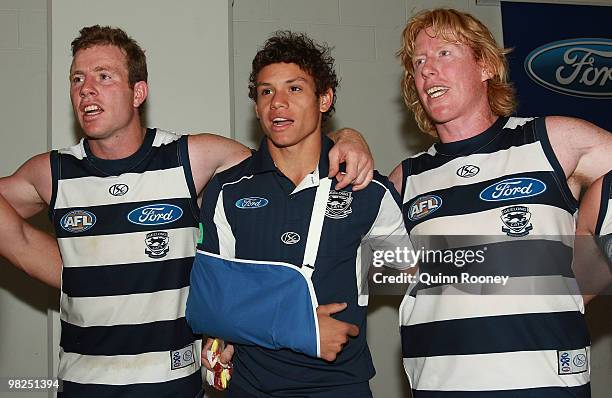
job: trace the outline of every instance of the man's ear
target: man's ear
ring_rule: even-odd
[[[323,113],[328,111],[331,106],[333,102],[333,98],[334,94],[332,89],[328,88],[326,91],[319,96],[320,108],[320,112]]]
[[[481,81],[485,81],[493,79],[494,75],[494,74],[491,67],[490,66],[486,64],[484,60],[482,60],[478,62],[481,68]]]
[[[148,95],[148,84],[144,81],[140,81],[135,83],[133,88],[134,94],[133,105],[136,109],[137,108],[145,101]]]
[[[254,101],[254,105],[253,105],[256,117],[259,121],[260,117],[257,107],[257,103],[255,102]]]

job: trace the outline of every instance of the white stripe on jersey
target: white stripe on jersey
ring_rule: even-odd
[[[525,351],[469,355],[439,356],[423,358],[403,358],[404,367],[409,375],[412,388],[419,390],[456,391],[518,390],[526,388],[551,387],[567,387],[580,386],[589,382],[589,371],[576,374],[564,374],[561,378],[558,374],[558,353],[555,349],[545,351]],[[481,369],[495,369],[495,372],[488,372],[484,378]],[[590,347],[587,347],[587,356],[590,357]],[[520,391],[515,391],[515,396],[521,396]],[[415,371],[412,375],[409,370]]]
[[[224,208],[223,193],[222,189],[219,194],[215,208],[215,213],[213,219],[216,226],[219,245],[219,251],[221,256],[228,258],[235,258],[235,253],[236,239],[232,231],[231,225],[228,222]],[[205,235],[203,239],[207,239]]]
[[[468,157],[460,157],[452,160],[439,167],[414,175],[408,176],[404,204],[415,197],[414,192],[429,192],[459,186],[469,185],[498,178],[499,176],[519,173],[543,171],[553,172],[539,141],[534,143],[517,146],[487,154],[473,154]],[[479,172],[475,176],[468,178],[459,177],[456,173],[458,169],[465,165],[474,165],[480,168]],[[516,159],[522,160],[518,163]]]
[[[63,380],[77,383],[90,384],[125,385],[143,383],[157,383],[186,377],[200,370],[201,362],[200,354],[201,350],[201,340],[195,340],[194,344],[193,357],[194,363],[185,367],[171,370],[171,351],[145,353],[136,355],[98,356],[94,355],[82,355],[74,353],[67,353],[60,349],[60,365],[58,373],[58,377]]]
[[[601,236],[607,235],[612,233],[612,199],[608,199],[607,211],[603,219],[599,233],[600,237]]]
[[[584,312],[583,302],[580,296],[567,294],[547,295],[536,295],[532,294],[510,295],[501,294],[490,295],[467,294],[452,286],[444,286],[444,295],[435,294],[434,288],[426,290],[432,294],[419,294],[417,298],[406,295],[400,307],[400,325],[405,326],[457,319],[466,319],[484,317],[524,314],[528,308],[528,313],[544,313],[576,311],[576,307],[581,307],[581,312]],[[528,279],[543,278],[547,277],[529,277]],[[418,305],[414,304],[418,299]]]
[[[63,238],[58,239],[64,267],[107,266],[105,265],[140,263],[159,261],[159,259],[149,257],[145,252],[146,246],[145,241],[148,231],[131,233]],[[194,246],[199,232],[198,228],[190,227],[163,230],[168,233],[169,241],[168,245],[169,251],[161,260],[177,259],[194,256]]]
[[[481,244],[517,240],[508,236],[502,229],[504,225],[501,218],[501,210],[511,205],[506,206],[485,211],[451,216],[432,218],[422,222],[412,229],[411,236],[416,236],[437,235],[448,237],[455,235],[477,235]],[[543,239],[545,235],[551,235],[548,237],[556,241],[564,237],[563,242],[572,247],[574,232],[574,216],[563,209],[553,206],[542,204],[519,204],[528,208],[531,215],[529,223],[534,227],[529,234],[520,238],[520,240]],[[421,247],[415,243],[415,247]]]
[[[125,173],[118,177],[87,177],[58,180],[58,195],[56,200],[55,209],[98,206],[112,204],[158,200],[168,200],[168,198],[191,198],[183,168],[179,166],[174,168],[152,171],[147,171],[143,173]],[[128,186],[128,191],[122,196],[114,196],[109,193],[109,189],[116,184],[124,184]],[[160,187],[163,180],[164,187]]]
[[[62,311],[60,316],[63,321],[81,327],[127,325],[134,325],[160,321],[175,320],[184,316],[189,287],[184,288],[136,294],[111,296],[85,297],[70,297],[63,292],[61,296],[61,303]],[[144,307],[148,311],[141,311]]]
[[[153,147],[160,147],[167,144],[171,143],[179,139],[183,135],[173,132],[171,132],[159,129],[156,129],[156,134],[154,140],[152,144]]]

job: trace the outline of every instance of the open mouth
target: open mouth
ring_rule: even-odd
[[[95,104],[93,104],[86,106],[83,110],[84,114],[87,116],[91,116],[99,114],[103,112],[102,108]]]
[[[437,98],[445,94],[449,89],[449,87],[441,86],[434,86],[426,90],[427,95],[431,98]]]
[[[294,121],[295,120],[285,118],[277,117],[272,120],[272,124],[276,127],[282,127],[287,126],[293,123]]]

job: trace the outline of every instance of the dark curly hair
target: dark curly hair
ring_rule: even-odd
[[[334,60],[331,54],[331,48],[325,44],[321,45],[315,42],[305,34],[288,31],[276,31],[265,43],[255,56],[252,62],[252,69],[249,79],[249,96],[253,101],[257,102],[257,76],[262,69],[270,64],[281,63],[293,63],[312,76],[315,82],[315,93],[318,97],[331,87],[334,94],[331,106],[322,116],[323,121],[328,121],[335,109],[336,93],[339,83],[334,68]]]

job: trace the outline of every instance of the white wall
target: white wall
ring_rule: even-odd
[[[229,54],[229,6],[227,0],[182,0],[178,2],[159,0],[107,0],[103,1],[85,0],[64,0],[51,2],[52,72],[52,95],[51,108],[53,136],[52,143],[54,147],[70,145],[75,141],[74,123],[69,99],[68,74],[71,61],[70,43],[81,27],[94,24],[109,25],[120,27],[137,40],[146,51],[149,75],[149,90],[147,118],[148,125],[181,132],[210,131],[229,136],[231,131],[230,59]]]
[[[0,132],[0,176],[12,173],[24,160],[47,149],[47,106],[46,67],[47,63],[46,20],[46,0],[0,0],[0,118],[2,125]],[[56,292],[32,280],[9,264],[0,259],[0,377],[43,377],[48,375],[48,342],[47,309],[57,298]],[[45,397],[46,393],[31,393],[29,397]],[[42,217],[36,220],[37,225],[44,226],[46,221]],[[9,397],[10,393],[1,391],[4,387],[0,391],[0,397]]]
[[[446,6],[468,11],[487,24],[500,44],[503,38],[499,1],[453,0],[448,1],[434,0],[234,0],[234,89],[236,109],[235,117],[236,137],[245,144],[256,147],[261,137],[258,124],[253,115],[253,105],[247,96],[247,87],[252,59],[258,48],[273,31],[280,29],[303,31],[315,39],[335,47],[333,53],[341,83],[332,128],[351,126],[362,132],[373,151],[378,169],[386,175],[404,158],[425,148],[431,143],[430,139],[419,131],[402,101],[399,86],[402,68],[394,54],[400,46],[401,33],[406,21],[413,13],[422,9]],[[374,297],[370,302],[368,322],[368,339],[378,373],[370,384],[376,397],[407,397],[409,389],[402,369],[397,317],[398,297]],[[612,367],[612,325],[605,313],[612,308],[612,297],[604,297],[593,303],[589,308],[590,327],[595,336],[592,362],[593,398],[607,397],[612,389],[610,374]],[[579,0],[575,3],[593,3]]]

